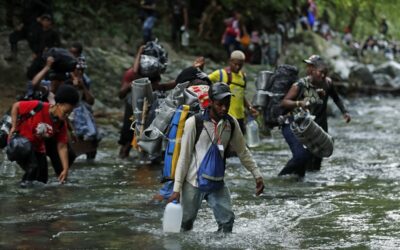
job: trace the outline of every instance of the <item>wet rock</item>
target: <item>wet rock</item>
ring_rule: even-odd
[[[359,64],[357,65],[356,65],[350,69],[349,79],[349,83],[350,87],[354,88],[358,88],[364,85],[375,85],[375,80],[371,72],[366,65]]]
[[[373,77],[375,81],[375,85],[381,87],[392,87],[392,78],[388,75],[379,73],[377,74],[373,74]]]
[[[394,61],[390,61],[385,63],[384,63],[377,67],[373,72],[374,74],[378,73],[380,74],[384,74],[388,75],[392,78],[397,78],[395,77],[400,76],[400,64]]]

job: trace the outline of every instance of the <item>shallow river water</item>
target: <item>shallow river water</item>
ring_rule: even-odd
[[[161,185],[157,180],[160,173],[160,166],[135,166],[132,162],[117,160],[117,146],[110,146],[100,149],[97,162],[89,165],[83,158],[72,168],[67,185],[59,185],[53,176],[47,185],[36,184],[31,189],[20,189],[17,184],[23,173],[17,166],[3,161],[0,170],[0,248],[55,249],[208,249],[334,249],[338,248],[367,249],[400,249],[400,167],[399,152],[400,128],[399,124],[400,102],[394,98],[382,98],[376,97],[353,100],[347,103],[354,120],[347,126],[339,116],[329,119],[330,133],[335,137],[335,150],[333,156],[324,160],[321,172],[308,173],[303,181],[299,182],[292,178],[277,178],[278,173],[291,155],[279,131],[274,131],[271,137],[263,138],[263,146],[252,151],[265,177],[266,189],[261,197],[254,197],[255,184],[253,179],[236,158],[229,159],[226,180],[232,193],[233,208],[236,216],[233,233],[228,235],[216,234],[217,227],[210,209],[204,203],[191,232],[175,234],[164,234],[162,230],[162,217],[164,206],[150,201]]]

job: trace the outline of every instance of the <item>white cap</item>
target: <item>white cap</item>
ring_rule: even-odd
[[[234,59],[243,60],[244,62],[245,58],[245,54],[242,51],[238,50],[236,50],[232,52],[230,56],[230,59]]]

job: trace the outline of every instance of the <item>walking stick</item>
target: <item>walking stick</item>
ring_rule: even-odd
[[[141,127],[139,133],[139,137],[137,138],[141,138],[144,131],[146,118],[147,117],[148,105],[148,101],[146,97],[144,97],[143,105],[142,116],[141,123]],[[139,146],[138,148],[139,152],[143,152],[143,149]]]

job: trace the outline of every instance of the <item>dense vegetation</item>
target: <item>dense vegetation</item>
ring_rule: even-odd
[[[140,23],[138,16],[140,1],[115,0],[111,1],[96,1],[92,0],[84,1],[75,0],[69,1],[53,0],[54,15],[57,27],[65,40],[81,40],[86,44],[92,46],[108,47],[112,44],[121,47],[119,43],[127,44],[132,51],[141,38],[140,29]],[[277,1],[273,0],[253,1],[217,0],[217,7],[210,7],[212,0],[187,0],[189,8],[190,27],[196,46],[192,46],[191,50],[194,54],[204,50],[207,45],[218,43],[224,28],[223,19],[230,16],[231,10],[239,10],[243,15],[248,30],[273,27],[277,21],[285,22],[296,19],[300,13],[306,1],[296,0],[283,0]],[[399,38],[400,32],[395,27],[400,18],[397,12],[400,6],[400,1],[394,0],[316,0],[320,17],[325,10],[329,16],[330,23],[334,30],[343,31],[346,26],[350,26],[356,39],[363,40],[366,36],[376,34],[382,18],[386,18],[389,25],[389,35],[395,39]],[[154,34],[162,40],[169,40],[169,30],[168,26],[169,12],[167,0],[159,0],[157,7],[159,19]],[[198,37],[198,29],[203,14],[214,8],[219,8],[211,19],[212,25],[206,26],[211,32],[209,37]],[[11,26],[12,22],[6,7],[13,4],[16,10],[22,2],[17,0],[7,3],[3,2],[0,11],[0,27]],[[214,51],[209,57],[218,58],[220,54]]]

